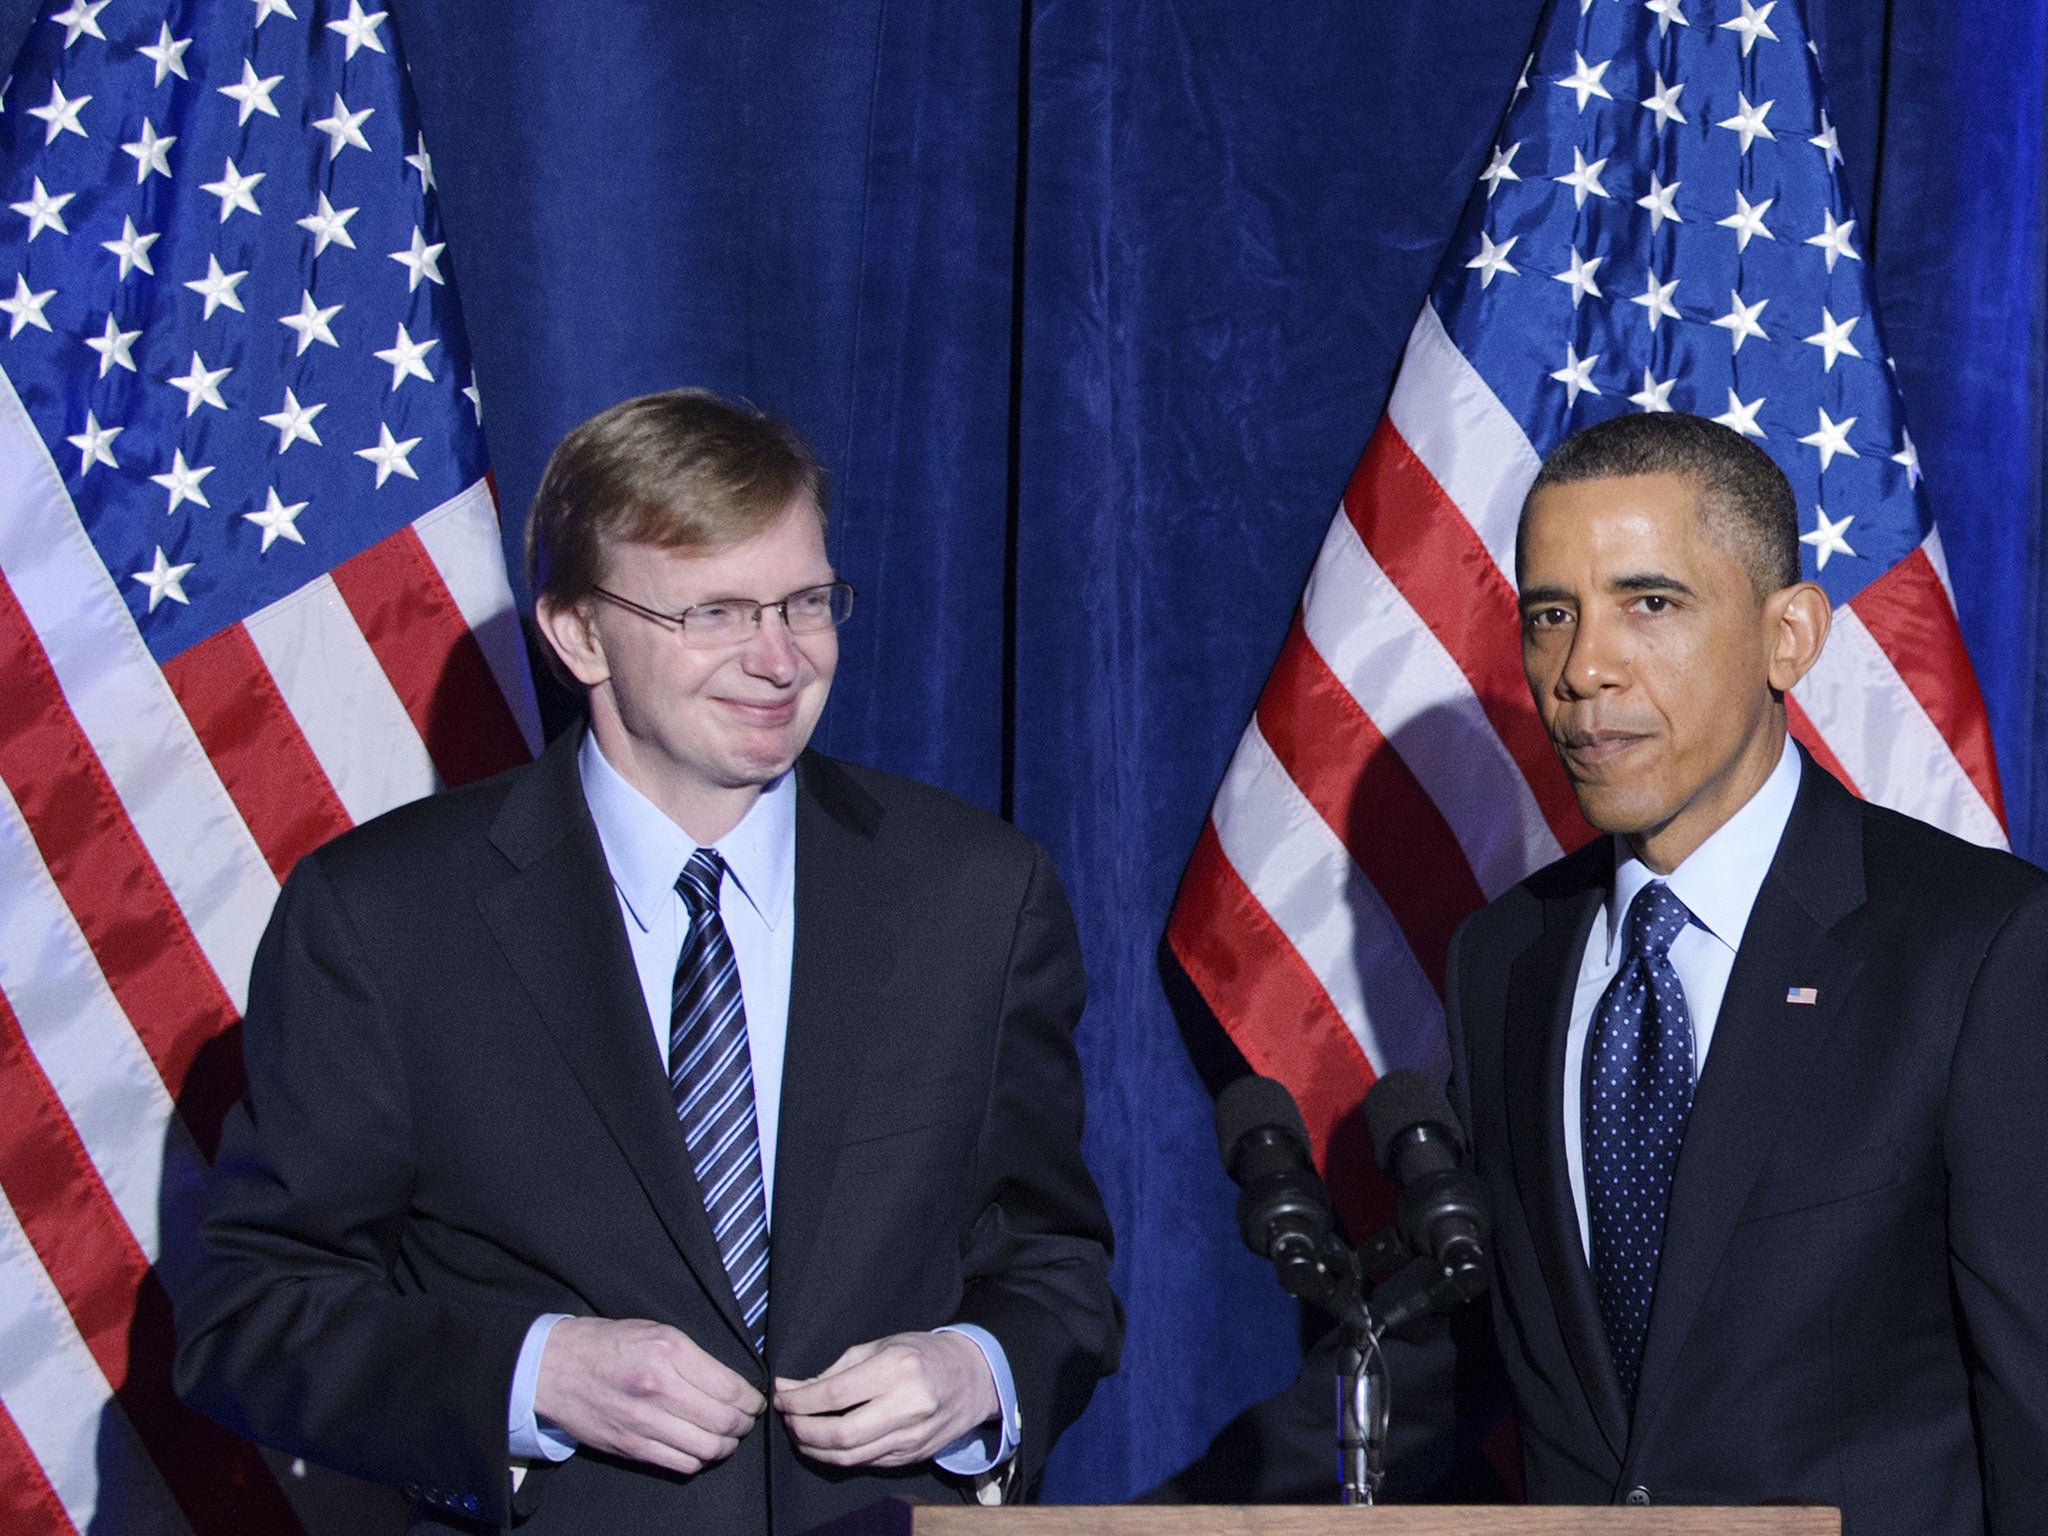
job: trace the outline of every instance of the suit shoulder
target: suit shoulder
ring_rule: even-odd
[[[2048,888],[2048,872],[2003,850],[1982,847],[1908,815],[1866,802],[1862,803],[1864,876],[1871,901],[1999,922],[2018,906],[2041,899]]]
[[[1605,885],[1612,870],[1612,856],[1607,838],[1597,836],[1578,849],[1533,872],[1462,922],[1455,941],[1462,949],[1485,949],[1495,944],[1521,941],[1542,923],[1546,903],[1576,897],[1595,885]]]
[[[469,785],[440,791],[396,807],[342,833],[305,856],[300,863],[317,865],[327,878],[345,883],[360,879],[386,880],[402,873],[407,880],[428,877],[437,868],[461,862],[488,846],[489,831],[508,794],[536,765],[529,763]]]
[[[807,788],[830,807],[866,822],[879,836],[957,858],[971,855],[1029,861],[1043,852],[1033,838],[999,817],[944,789],[885,771],[812,753],[805,756],[799,771]]]

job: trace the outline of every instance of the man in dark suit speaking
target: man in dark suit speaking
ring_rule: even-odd
[[[179,1295],[179,1385],[193,1403],[261,1442],[406,1490],[423,1530],[797,1532],[890,1493],[960,1500],[1025,1483],[1117,1357],[1122,1317],[1107,1282],[1110,1231],[1079,1151],[1082,1089],[1070,1037],[1085,989],[1069,908],[1042,851],[1015,830],[937,791],[807,753],[853,596],[827,561],[816,463],[785,427],[697,391],[627,401],[575,430],[551,458],[527,531],[540,630],[589,703],[589,720],[524,769],[396,811],[329,844],[293,871],[256,961],[244,1031],[249,1090],[223,1134],[198,1278]]]
[[[1760,448],[1701,418],[1661,414],[1620,417],[1573,436],[1547,461],[1524,506],[1517,553],[1525,672],[1586,819],[1608,834],[1516,886],[1461,929],[1449,960],[1455,1090],[1497,1212],[1494,1324],[1515,1395],[1531,1497],[1546,1502],[1820,1502],[1843,1507],[1847,1536],[2015,1536],[2048,1528],[2048,879],[2032,867],[1856,799],[1788,739],[1784,695],[1819,657],[1831,616],[1822,590],[1800,579],[1791,488]]]

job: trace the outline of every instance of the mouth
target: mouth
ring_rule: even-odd
[[[1597,773],[1613,764],[1631,750],[1649,739],[1648,734],[1618,729],[1580,729],[1553,735],[1553,741],[1567,768],[1575,775]]]
[[[760,728],[775,728],[788,726],[796,719],[798,701],[794,696],[772,701],[755,701],[727,698],[720,701],[742,724]]]

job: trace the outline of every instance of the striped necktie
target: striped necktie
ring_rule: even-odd
[[[1692,918],[1689,909],[1665,884],[1653,881],[1636,894],[1627,917],[1627,952],[1594,1013],[1584,1066],[1583,1151],[1592,1261],[1598,1301],[1625,1399],[1633,1406],[1656,1284],[1667,1209],[1694,1088],[1694,1034],[1682,985],[1669,958],[1670,947]]]
[[[678,960],[672,991],[669,1074],[675,1108],[728,1279],[755,1349],[764,1348],[768,1293],[769,1237],[749,1045],[736,957],[719,913],[718,894],[726,864],[715,850],[702,847],[691,857],[675,885],[689,912],[690,929]]]

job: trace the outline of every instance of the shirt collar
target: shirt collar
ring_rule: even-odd
[[[1799,752],[1788,735],[1776,765],[1759,790],[1667,876],[1660,877],[1630,853],[1620,835],[1612,839],[1616,862],[1612,901],[1608,905],[1607,957],[1612,964],[1624,934],[1626,913],[1642,887],[1661,877],[1690,911],[1695,922],[1732,951],[1738,949],[1762,883],[1777,850],[1796,800],[1802,770]]]
[[[577,769],[611,877],[633,921],[645,932],[672,894],[680,871],[700,845],[608,763],[593,734],[587,731],[579,751]],[[793,769],[770,782],[736,826],[712,846],[723,856],[734,883],[771,929],[789,907],[794,871],[795,825],[795,777]]]

